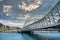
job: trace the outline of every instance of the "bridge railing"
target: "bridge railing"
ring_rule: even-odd
[[[24,27],[23,29],[26,30],[30,29],[43,28],[50,27],[51,26],[60,24],[60,1],[51,11],[40,20],[37,21],[31,24]]]

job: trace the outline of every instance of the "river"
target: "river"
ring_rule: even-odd
[[[18,33],[0,33],[0,40],[60,40],[60,33],[39,33],[33,36],[31,35]]]
[[[36,39],[27,34],[15,33],[0,33],[0,40],[36,40]]]

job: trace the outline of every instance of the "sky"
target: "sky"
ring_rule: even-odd
[[[23,24],[24,26],[25,20],[27,20],[28,17],[30,17],[30,14],[27,13],[30,12],[33,10],[37,9],[40,5],[41,1],[39,0],[0,0],[0,23],[1,23],[7,26],[13,26],[17,27],[18,26],[22,27]]]
[[[56,4],[57,0],[53,1],[53,0],[45,0],[45,1],[44,0],[0,0],[0,23],[4,24],[4,25],[13,26],[13,27],[19,27],[22,28],[26,20],[30,17],[30,18],[33,17],[34,15],[41,15],[42,16],[49,12],[53,7]],[[53,4],[54,3],[54,4]],[[53,5],[53,6],[52,6]]]

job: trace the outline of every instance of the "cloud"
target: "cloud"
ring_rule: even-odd
[[[2,0],[0,0],[0,1],[4,1]]]
[[[13,7],[11,5],[3,5],[3,12],[7,12]]]
[[[15,18],[19,19],[23,19],[26,20],[26,19],[30,18],[30,14],[26,14],[22,15],[20,14]]]
[[[7,13],[4,15],[8,16],[11,14]]]
[[[22,5],[18,5],[19,7],[20,8],[26,11],[31,11],[38,8],[40,6],[41,2],[40,0],[35,0],[34,3],[28,5],[24,2],[22,2]]]
[[[0,23],[5,24],[3,25],[14,27],[18,27],[22,28],[24,24],[24,22],[18,22],[20,23],[9,20],[0,20]]]

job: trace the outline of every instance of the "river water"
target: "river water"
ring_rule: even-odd
[[[0,33],[0,40],[36,40],[36,39],[27,34],[15,33]]]
[[[60,40],[60,33],[39,33],[36,35],[32,37],[31,35],[18,33],[0,33],[0,40]]]

